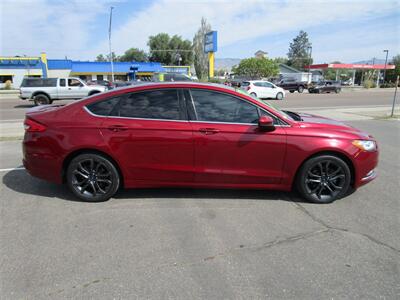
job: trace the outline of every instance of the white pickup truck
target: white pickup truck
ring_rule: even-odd
[[[104,92],[108,89],[104,86],[96,85],[88,85],[78,78],[68,77],[70,78],[25,78],[20,87],[20,98],[23,100],[33,100],[36,105],[42,105],[51,104],[53,100],[68,99],[78,99],[98,93]]]

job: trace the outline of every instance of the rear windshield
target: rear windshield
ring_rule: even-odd
[[[57,78],[25,78],[22,83],[21,86],[22,87],[56,87],[57,85]]]

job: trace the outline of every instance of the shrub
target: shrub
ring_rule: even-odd
[[[225,80],[222,80],[218,78],[212,77],[214,78],[210,78],[208,81],[208,82],[213,83],[220,83],[218,84],[224,83]]]
[[[9,80],[8,79],[5,83],[4,88],[5,90],[9,90],[12,89],[12,82]]]
[[[374,81],[367,79],[369,80],[365,80],[363,83],[364,88],[370,89],[368,88],[374,88],[376,87],[376,83]]]

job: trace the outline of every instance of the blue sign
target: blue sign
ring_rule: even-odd
[[[217,50],[217,31],[212,31],[207,33],[206,32],[204,39],[204,52],[207,53],[212,52],[216,52]]]

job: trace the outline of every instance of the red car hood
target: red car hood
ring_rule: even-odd
[[[369,139],[373,139],[373,137],[367,133],[364,132],[356,128],[341,121],[336,120],[328,118],[321,116],[305,113],[298,113],[302,120],[301,125],[302,127],[315,128],[315,129],[320,128],[326,130],[339,132],[354,135],[358,138]]]

